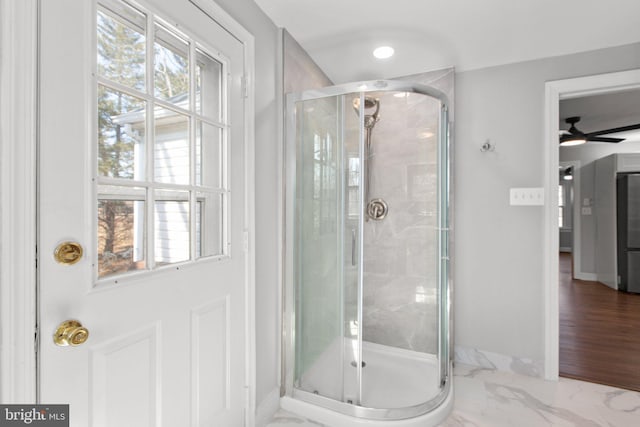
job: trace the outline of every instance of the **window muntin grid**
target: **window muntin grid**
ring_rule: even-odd
[[[100,3],[96,15],[97,43],[96,85],[97,91],[96,205],[97,280],[107,281],[133,271],[147,271],[209,257],[223,257],[228,255],[227,221],[228,190],[227,179],[227,141],[228,137],[226,83],[225,78],[228,60],[192,36],[180,31],[150,11],[123,1],[114,0]],[[114,221],[109,209],[119,212],[120,223]],[[115,259],[120,266],[113,267]]]

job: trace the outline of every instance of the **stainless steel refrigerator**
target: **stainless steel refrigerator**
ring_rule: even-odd
[[[617,207],[616,211],[617,221],[617,252],[618,274],[618,290],[636,293],[640,293],[640,174],[632,173],[618,173],[617,178]]]

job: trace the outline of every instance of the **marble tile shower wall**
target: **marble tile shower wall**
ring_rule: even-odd
[[[305,90],[321,88],[332,85],[331,81],[293,37],[284,29],[282,29],[282,38],[284,59],[283,62],[283,87],[284,93],[300,92]]]
[[[383,198],[389,206],[388,215],[381,221],[366,221],[364,229],[364,266],[363,339],[369,342],[432,354],[437,352],[438,335],[437,250],[438,241],[437,228],[437,174],[439,103],[432,98],[415,94],[399,98],[390,93],[373,94],[380,99],[380,120],[373,129],[370,156],[370,199]],[[439,88],[453,100],[453,68],[408,77],[405,79]],[[355,274],[351,293],[347,292],[347,307],[355,305]]]
[[[437,276],[437,134],[439,114],[438,102],[429,97],[413,94],[400,98],[385,93],[381,98],[380,120],[373,130],[369,161],[370,185],[369,199],[382,198],[389,207],[388,215],[380,221],[369,220],[364,226],[364,298],[363,327],[365,340],[395,347],[430,353],[436,353],[437,305],[436,280]]]

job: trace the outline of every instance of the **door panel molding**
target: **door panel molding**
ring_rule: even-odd
[[[155,425],[161,418],[160,410],[161,400],[160,391],[161,377],[160,362],[160,324],[156,323],[140,330],[118,337],[91,349],[90,410],[89,418],[96,426],[108,422],[112,425],[119,425],[133,422],[137,425]],[[120,408],[126,405],[118,405],[118,399],[126,403],[127,399],[133,399],[137,402],[138,408],[133,414],[122,413],[114,408]],[[147,366],[146,370],[138,370],[134,378],[117,375],[126,370],[120,366],[136,363],[140,366]]]
[[[228,295],[191,310],[191,335],[192,355],[191,370],[192,414],[192,426],[205,426],[212,424],[217,413],[231,408],[230,397],[231,392],[230,351],[231,324],[230,313],[230,296]]]
[[[2,53],[0,75],[0,148],[1,152],[0,199],[1,213],[0,236],[0,340],[0,400],[4,403],[22,403],[37,401],[35,342],[36,314],[36,208],[37,92],[37,42],[38,0],[0,0],[0,49]]]

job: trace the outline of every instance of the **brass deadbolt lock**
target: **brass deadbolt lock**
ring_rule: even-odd
[[[59,325],[53,337],[54,343],[58,346],[77,346],[83,344],[89,338],[89,332],[78,320],[67,320]]]
[[[82,246],[78,243],[74,242],[63,242],[57,246],[54,253],[54,257],[57,262],[64,265],[71,265],[77,263],[81,259],[83,254],[83,250]]]

